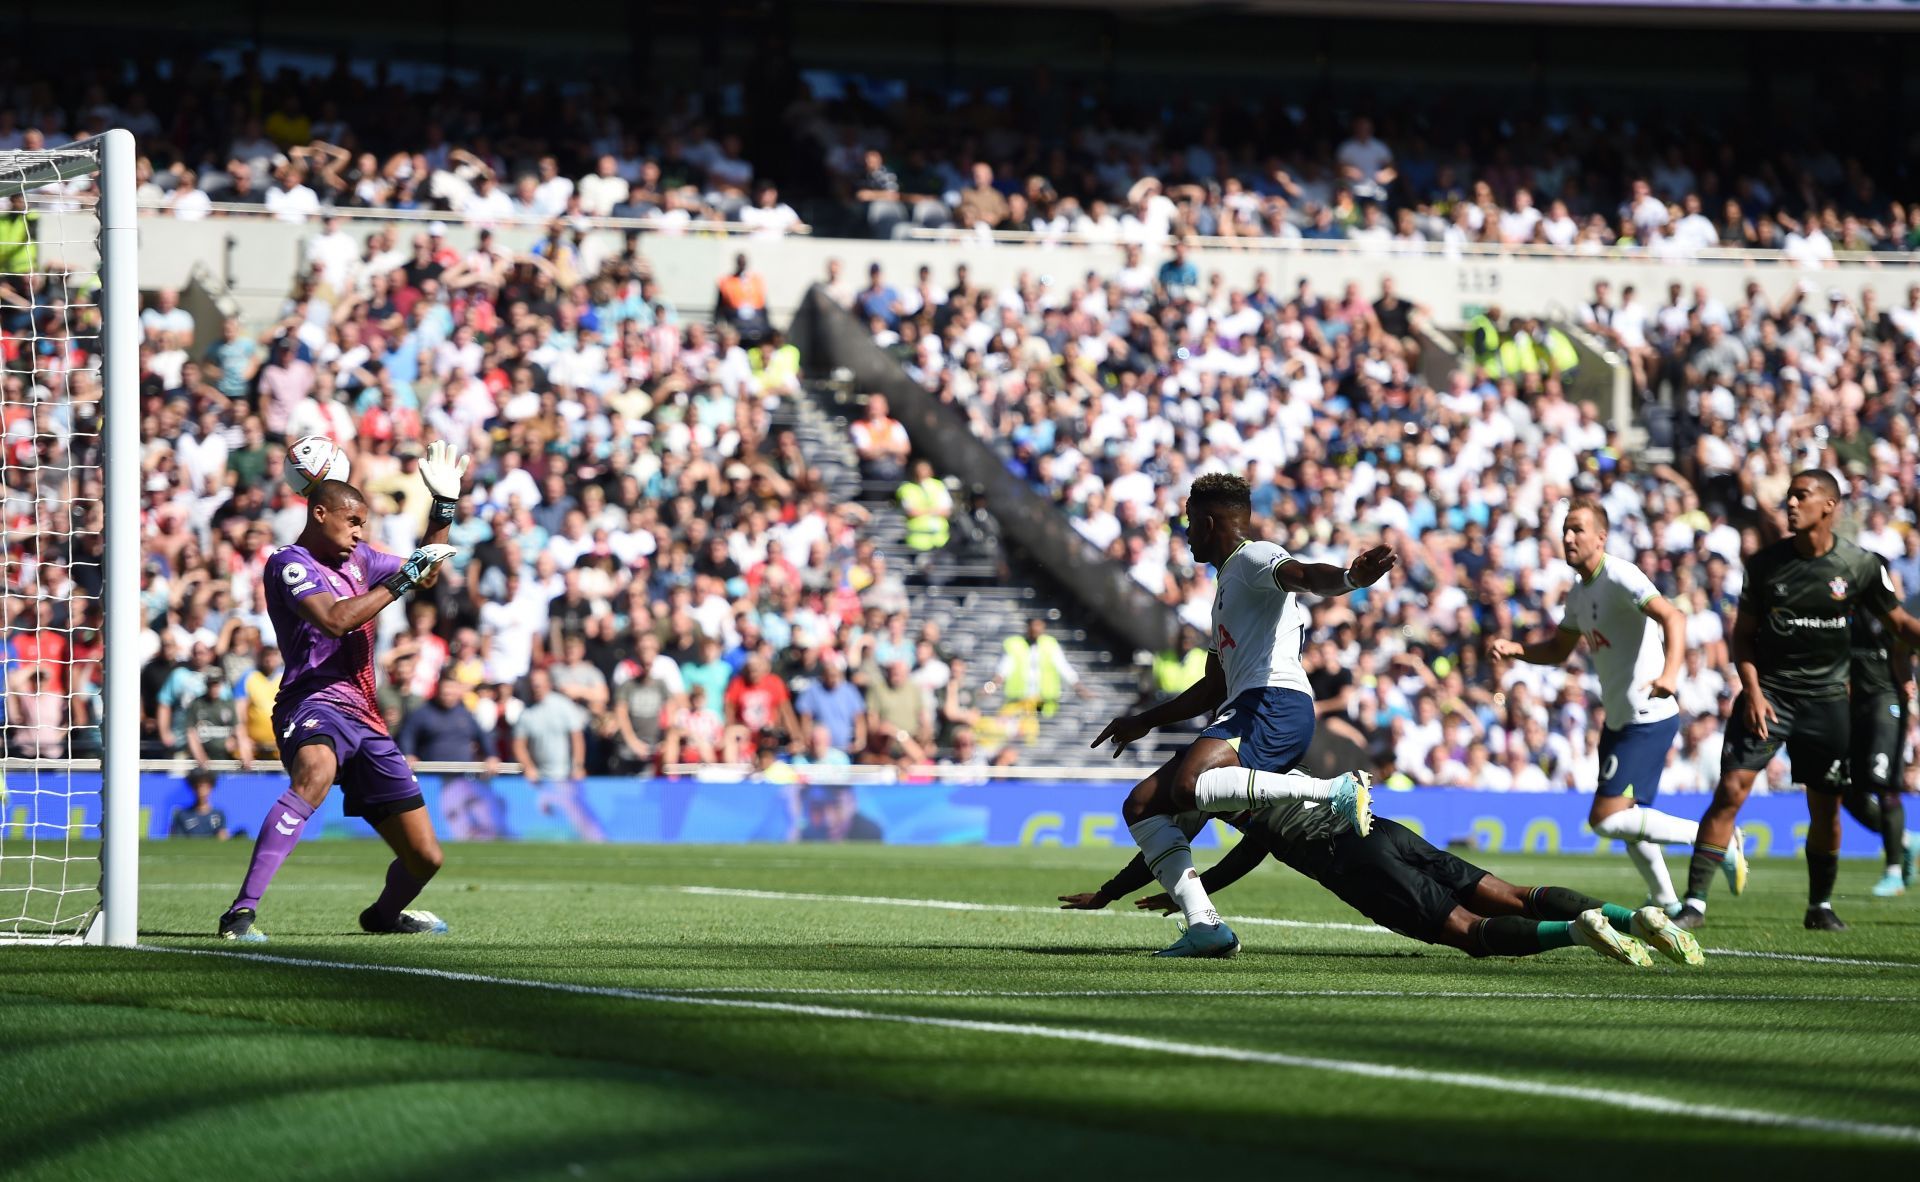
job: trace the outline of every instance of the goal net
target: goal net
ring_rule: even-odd
[[[140,480],[137,289],[132,136],[120,131],[61,148],[0,152],[0,639],[0,940],[132,944],[137,933],[139,560]]]

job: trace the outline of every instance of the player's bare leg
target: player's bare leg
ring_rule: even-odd
[[[421,807],[381,819],[374,827],[397,856],[388,868],[385,888],[377,901],[360,915],[362,930],[382,933],[443,934],[448,930],[445,923],[429,912],[406,910],[444,863],[444,856],[427,811]]]
[[[1808,907],[1803,925],[1809,930],[1842,931],[1848,927],[1832,910],[1831,899],[1838,872],[1838,851],[1841,840],[1840,799],[1837,794],[1810,787],[1807,796],[1810,820],[1805,851],[1809,883]]]
[[[1715,873],[1727,873],[1735,895],[1743,892],[1746,876],[1743,844],[1736,826],[1737,814],[1750,794],[1758,773],[1752,770],[1730,769],[1721,774],[1712,801],[1700,820],[1695,848],[1690,864],[1685,904],[1674,920],[1683,928],[1691,930],[1704,925],[1707,897]]]
[[[217,931],[221,938],[257,942],[267,938],[253,928],[262,896],[283,862],[297,845],[308,819],[325,799],[334,782],[338,765],[334,750],[325,743],[307,743],[294,753],[290,788],[278,798],[262,822],[240,892],[220,920]]]
[[[1234,955],[1240,944],[1230,929],[1221,921],[1193,865],[1189,841],[1172,818],[1175,813],[1193,808],[1194,786],[1201,774],[1219,767],[1238,767],[1238,756],[1230,743],[1204,736],[1135,785],[1123,807],[1123,815],[1151,873],[1182,910],[1188,929],[1178,942],[1158,954],[1171,957],[1221,957]]]

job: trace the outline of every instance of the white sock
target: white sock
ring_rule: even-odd
[[[1204,811],[1232,813],[1252,808],[1262,808],[1286,799],[1300,799],[1324,802],[1330,801],[1337,779],[1320,779],[1297,769],[1283,773],[1273,773],[1230,766],[1205,772],[1197,778],[1195,794],[1196,807]]]
[[[1220,924],[1220,918],[1194,869],[1188,840],[1170,816],[1153,816],[1129,826],[1130,831],[1141,850],[1144,861],[1159,883],[1181,908],[1189,926]]]
[[[1904,873],[1904,867],[1899,863],[1889,863],[1886,867],[1886,873],[1891,875]]]
[[[1703,914],[1707,911],[1707,903],[1705,899],[1688,896],[1685,900],[1685,906],[1698,911]]]
[[[1649,807],[1635,806],[1610,814],[1592,829],[1601,837],[1622,839],[1629,842],[1648,841],[1660,844],[1692,844],[1697,840],[1698,822],[1681,819]]]
[[[1648,886],[1653,903],[1664,907],[1678,900],[1661,847],[1651,841],[1628,842],[1627,853]]]

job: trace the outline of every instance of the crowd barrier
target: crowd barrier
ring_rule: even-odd
[[[665,778],[590,778],[573,784],[533,787],[520,775],[420,775],[419,780],[437,829],[446,839],[727,844],[757,842],[874,840],[903,845],[1132,847],[1119,810],[1126,786],[1112,781],[1021,779],[835,786]],[[1617,853],[1620,843],[1599,841],[1584,824],[1590,798],[1582,793],[1520,794],[1436,788],[1376,793],[1376,811],[1411,827],[1436,843],[1492,853]],[[90,771],[9,772],[0,806],[0,843],[29,838],[42,843],[97,835],[99,775]],[[1804,847],[1808,813],[1800,795],[1753,797],[1741,814],[1751,856],[1797,856]],[[282,773],[236,772],[220,775],[211,800],[237,835],[250,833],[288,783]],[[192,792],[177,772],[145,772],[141,784],[141,830],[148,838],[166,838],[175,810],[192,804]],[[337,791],[306,826],[307,840],[371,838],[371,828],[344,815]],[[1879,856],[1879,837],[1845,821],[1843,856]],[[1705,810],[1706,795],[1663,798],[1662,807],[1685,817]],[[1215,821],[1194,844],[1215,847],[1234,835]]]

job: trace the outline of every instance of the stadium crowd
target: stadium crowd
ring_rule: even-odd
[[[1401,572],[1380,588],[1315,605],[1305,648],[1326,726],[1368,750],[1397,782],[1543,790],[1592,782],[1599,725],[1584,672],[1489,664],[1485,640],[1550,631],[1574,574],[1558,557],[1560,516],[1574,492],[1599,495],[1613,519],[1610,548],[1639,564],[1686,614],[1689,645],[1679,696],[1691,723],[1669,771],[1672,790],[1707,790],[1715,780],[1721,729],[1738,686],[1727,647],[1746,554],[1759,544],[1759,515],[1781,504],[1791,471],[1817,464],[1844,474],[1861,544],[1883,555],[1909,595],[1920,590],[1920,450],[1912,391],[1920,361],[1920,285],[1900,310],[1792,281],[1771,298],[1755,283],[1736,309],[1676,288],[1662,307],[1641,312],[1635,293],[1598,289],[1583,315],[1596,330],[1642,350],[1637,363],[1666,370],[1686,409],[1673,463],[1640,464],[1590,405],[1569,400],[1551,330],[1523,320],[1436,391],[1416,375],[1421,312],[1384,280],[1375,294],[1352,282],[1324,297],[1306,281],[1282,294],[1260,276],[1246,292],[1201,275],[1179,242],[1157,256],[1129,246],[1121,271],[1054,285],[1025,276],[1002,291],[936,282],[927,269],[898,289],[876,268],[864,287],[840,294],[912,376],[1005,453],[1009,466],[1069,513],[1078,531],[1172,608],[1200,636],[1210,631],[1211,573],[1188,554],[1179,525],[1183,490],[1206,470],[1250,473],[1257,514],[1273,537],[1308,559],[1337,562],[1379,540],[1401,551]],[[1156,665],[1160,693],[1182,689],[1200,670],[1189,646]]]
[[[914,226],[1021,231],[1159,246],[1178,232],[1244,239],[1349,240],[1374,253],[1487,244],[1593,254],[1632,252],[1679,258],[1716,246],[1777,249],[1816,267],[1843,251],[1908,251],[1920,244],[1920,221],[1872,155],[1848,154],[1848,135],[1808,136],[1804,147],[1785,149],[1779,128],[1748,120],[1702,120],[1650,135],[1634,114],[1551,103],[1525,114],[1471,104],[1377,119],[1330,103],[1298,107],[1251,97],[1177,106],[1135,104],[1038,71],[1013,100],[984,90],[951,98],[914,86],[882,105],[815,77],[748,149],[746,121],[709,116],[687,101],[654,102],[631,86],[502,78],[417,90],[385,68],[362,72],[343,56],[329,74],[265,73],[250,56],[231,70],[209,59],[107,81],[96,75],[25,78],[0,92],[0,149],[49,145],[123,125],[141,137],[144,201],[178,218],[205,218],[213,202],[254,206],[296,222],[329,207],[432,210],[493,226],[514,219],[633,216],[675,233],[696,220],[736,221],[770,237],[802,228],[803,218],[782,192],[843,230],[860,224],[882,237]]]

